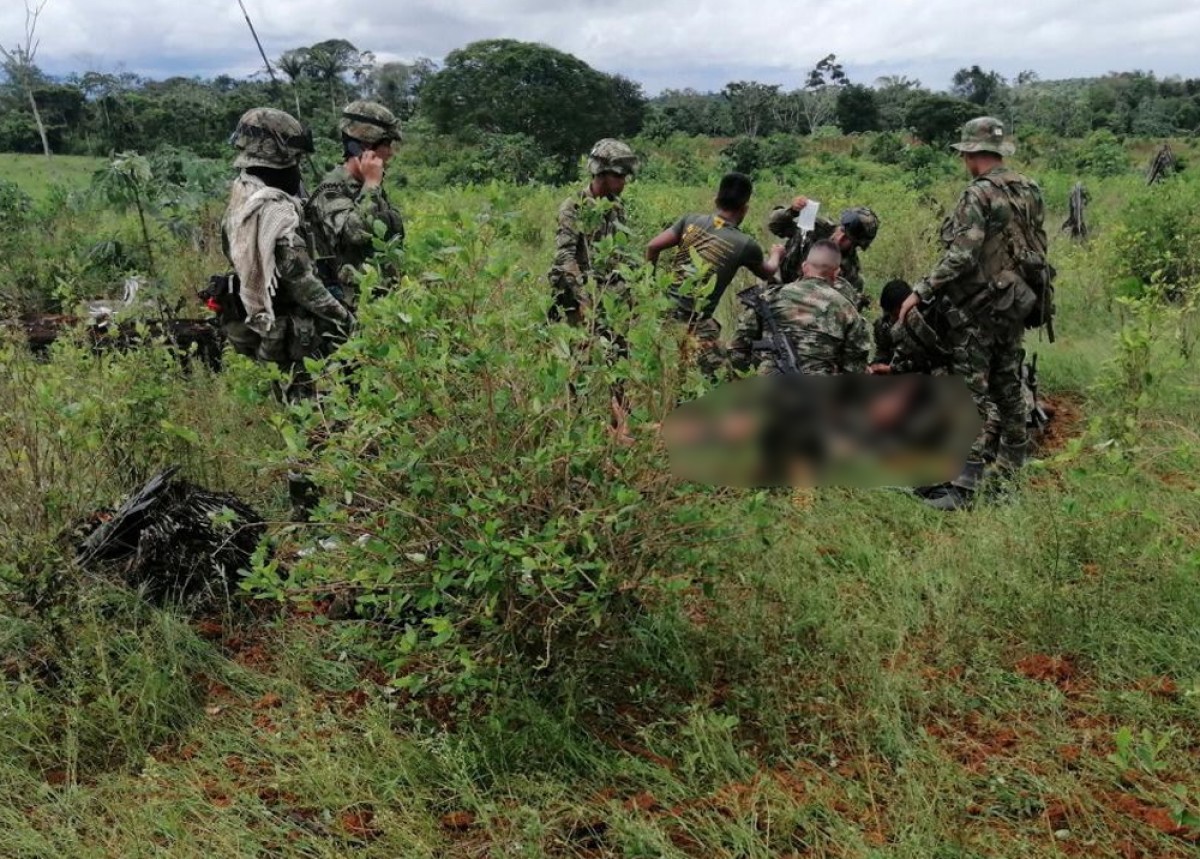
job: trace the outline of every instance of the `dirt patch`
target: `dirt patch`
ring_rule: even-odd
[[[1015,667],[1017,672],[1026,678],[1051,683],[1065,691],[1072,687],[1076,677],[1077,670],[1073,660],[1068,657],[1060,655],[1032,654],[1018,661]]]
[[[1066,392],[1043,396],[1043,407],[1051,417],[1049,424],[1042,430],[1032,434],[1032,444],[1035,454],[1043,457],[1060,452],[1065,449],[1071,440],[1081,435],[1086,424],[1083,398],[1079,395]]]
[[[1160,833],[1192,843],[1200,842],[1200,831],[1177,823],[1169,810],[1164,808],[1150,805],[1129,794],[1119,793],[1108,793],[1103,798],[1106,804],[1111,808],[1124,815],[1138,820]]]

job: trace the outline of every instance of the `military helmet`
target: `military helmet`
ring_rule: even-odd
[[[867,250],[877,235],[879,223],[877,215],[869,207],[856,207],[842,211],[840,218],[840,223],[844,231],[859,249]]]
[[[297,165],[302,154],[314,152],[312,133],[288,113],[274,108],[253,108],[242,115],[228,142],[240,151],[234,161],[234,166],[240,168],[250,167],[285,168]]]
[[[339,124],[341,134],[354,140],[373,145],[388,141],[401,141],[402,137],[400,122],[390,110],[379,103],[368,101],[354,101],[343,108]]]
[[[599,141],[594,145],[589,153],[588,168],[591,175],[595,176],[608,172],[623,176],[630,176],[637,172],[638,160],[632,149],[624,142],[610,138],[606,138]]]
[[[1012,155],[1015,151],[1015,145],[1007,134],[1003,122],[993,117],[984,116],[970,120],[962,128],[960,142],[951,146],[959,152],[968,153],[987,152],[1002,156]]]

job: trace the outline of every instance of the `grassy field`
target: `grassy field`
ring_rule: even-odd
[[[682,487],[681,497],[701,496],[718,530],[697,541],[694,570],[680,563],[652,587],[634,556],[615,568],[640,600],[617,634],[557,639],[549,671],[519,650],[478,650],[400,649],[401,629],[328,617],[328,603],[302,594],[378,573],[350,549],[330,549],[324,567],[296,554],[359,523],[349,500],[312,527],[273,526],[278,555],[293,572],[255,578],[258,601],[199,617],[150,607],[124,589],[69,562],[72,526],[166,462],[181,462],[191,480],[239,493],[281,523],[287,506],[282,479],[302,416],[287,416],[264,395],[264,371],[234,359],[223,375],[181,374],[169,358],[145,352],[101,357],[66,346],[47,364],[35,364],[15,343],[0,347],[0,458],[11,465],[0,478],[0,593],[0,855],[16,857],[267,856],[972,859],[987,857],[1193,857],[1200,839],[1200,485],[1195,478],[1200,402],[1192,360],[1191,304],[1122,303],[1122,255],[1158,253],[1153,215],[1200,230],[1200,181],[1189,172],[1150,192],[1132,172],[1089,182],[1094,239],[1084,245],[1053,236],[1060,295],[1059,342],[1032,342],[1060,417],[1014,503],[943,517],[895,491],[714,492]],[[464,532],[489,513],[527,428],[517,419],[481,420],[501,390],[517,414],[570,352],[541,322],[554,211],[565,189],[492,187],[398,191],[410,230],[405,283],[365,312],[360,357],[395,385],[394,397],[358,407],[333,395],[327,408],[343,434],[315,464],[365,495],[389,485],[370,463],[434,445],[422,433],[448,399],[464,427],[444,450],[447,460],[486,473],[461,502]],[[789,174],[760,181],[750,227],[761,239],[768,206],[803,190],[832,208],[865,201],[879,211],[884,228],[863,262],[872,294],[891,276],[919,277],[934,258],[938,205],[949,207],[963,180],[948,171],[913,189],[903,168],[856,158],[842,141],[832,154],[812,153]],[[651,520],[679,499],[660,487],[663,458],[640,405],[633,451],[608,447],[602,431],[548,437],[589,465],[575,479],[604,487],[623,469],[643,492],[633,519]],[[706,209],[715,163],[691,179],[667,154],[628,193],[636,248],[682,211]],[[454,489],[404,484],[378,513],[436,518]],[[1075,175],[1034,161],[1056,227]],[[86,209],[52,221],[62,241],[88,246],[98,211]],[[182,273],[219,263],[211,243],[198,249],[162,234]],[[650,403],[651,351],[649,335],[633,342],[634,397]],[[475,688],[450,682],[447,667],[466,653],[480,662]],[[0,173],[31,183],[43,161],[0,156]],[[564,393],[546,406],[555,421],[576,406]],[[597,514],[594,532],[614,541],[623,533]],[[602,395],[582,421],[604,422]]]
[[[54,155],[49,160],[39,156],[20,155],[9,153],[0,153],[0,180],[14,183],[32,197],[39,201],[45,199],[52,185],[60,185],[71,188],[84,186],[89,182],[93,173],[104,165],[104,159],[85,156]]]

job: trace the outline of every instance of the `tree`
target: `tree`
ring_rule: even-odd
[[[276,68],[289,79],[293,92],[295,108],[295,115],[297,119],[301,119],[301,110],[299,98],[298,83],[305,75],[308,69],[310,60],[308,48],[298,48],[284,52],[276,61]]]
[[[906,126],[909,109],[913,102],[930,93],[922,87],[921,81],[903,76],[884,76],[877,79],[874,84],[876,104],[878,108],[881,128],[888,130],[900,130]]]
[[[844,133],[849,133],[876,131],[880,129],[879,110],[874,91],[862,85],[848,85],[839,91],[836,102],[836,108],[838,124]]]
[[[977,113],[977,106],[972,103],[942,95],[929,95],[914,101],[909,110],[906,122],[922,141],[933,146],[944,146],[956,140],[963,124]]]
[[[963,100],[982,107],[994,101],[1002,92],[1006,85],[1005,79],[995,71],[984,72],[979,65],[973,65],[969,69],[964,68],[957,71],[952,80],[952,94]]]
[[[802,95],[802,104],[808,133],[812,133],[819,127],[829,123],[837,114],[837,95],[841,88],[848,84],[848,80],[835,54],[829,54],[817,63],[809,73]]]
[[[625,84],[594,69],[576,57],[544,45],[507,39],[478,41],[448,54],[443,69],[430,77],[421,92],[421,110],[440,132],[460,135],[474,131],[502,134],[526,134],[560,164],[564,177],[573,172],[578,157],[599,138],[618,134],[630,115],[614,115],[614,105],[628,105],[634,95]]]
[[[770,129],[764,125],[764,120],[770,120],[772,107],[779,96],[779,86],[763,84],[751,81],[740,81],[727,84],[722,91],[722,95],[728,103],[737,134],[753,139],[761,133],[769,133]]]
[[[366,91],[372,98],[386,106],[401,119],[409,119],[416,111],[420,89],[436,69],[434,62],[426,58],[419,58],[413,63],[391,62],[375,65],[366,81]]]
[[[33,90],[41,77],[35,65],[36,53],[40,43],[36,36],[36,31],[38,19],[48,0],[41,0],[35,5],[31,5],[30,0],[26,0],[25,9],[25,29],[24,42],[9,49],[0,46],[0,54],[5,72],[26,94],[42,144],[43,152],[47,159],[52,155],[46,132]]]
[[[308,48],[308,69],[317,79],[325,83],[328,89],[332,114],[338,115],[338,90],[344,85],[343,76],[348,73],[360,80],[375,57],[369,52],[361,52],[349,41],[342,39],[331,39],[316,44]]]

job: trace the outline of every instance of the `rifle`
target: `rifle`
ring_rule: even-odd
[[[752,344],[752,351],[771,351],[783,364],[785,374],[796,374],[800,373],[796,355],[790,343],[779,329],[776,321],[767,304],[762,282],[738,293],[738,301],[747,307],[754,309],[760,320],[769,330],[770,341],[759,339]]]
[[[1032,416],[1034,425],[1038,428],[1046,426],[1049,422],[1049,418],[1042,405],[1038,393],[1038,372],[1037,368],[1038,354],[1034,353],[1030,362],[1026,363],[1026,379],[1032,394],[1033,402]]]

